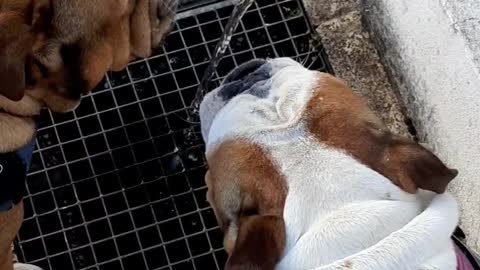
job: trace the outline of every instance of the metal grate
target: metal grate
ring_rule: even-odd
[[[179,3],[178,8],[179,12],[194,9],[197,7],[204,6],[214,2],[216,2],[216,0],[180,0]]]
[[[132,62],[125,71],[108,74],[104,81],[91,95],[84,98],[80,107],[71,113],[59,115],[44,111],[37,137],[37,145],[27,183],[28,195],[25,199],[25,219],[17,241],[17,250],[20,260],[36,264],[47,270],[90,269],[138,270],[147,269],[222,269],[227,256],[222,249],[222,235],[216,224],[215,217],[206,200],[204,147],[200,136],[198,123],[188,123],[186,111],[194,96],[200,79],[231,12],[232,6],[220,7],[217,3],[214,9],[206,12],[188,11],[188,16],[181,12],[174,30],[167,39],[165,45],[150,58]],[[321,46],[312,42],[311,28],[299,0],[257,0],[245,16],[231,42],[231,46],[218,68],[215,83],[236,66],[255,57],[285,56],[307,58],[313,68],[325,71],[331,71]]]

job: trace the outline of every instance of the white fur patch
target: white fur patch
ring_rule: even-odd
[[[312,94],[313,89],[316,85],[320,72],[308,71],[296,62],[287,58],[281,58],[272,63],[272,82],[268,97],[264,99],[248,94],[241,94],[234,97],[224,107],[217,94],[220,89],[214,90],[207,95],[201,106],[200,111],[202,126],[206,123],[210,127],[203,131],[208,151],[218,142],[223,141],[228,138],[239,136],[256,138],[258,134],[272,136],[276,139],[298,127],[305,107]]]

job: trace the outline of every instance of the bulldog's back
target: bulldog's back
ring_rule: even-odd
[[[358,97],[354,96],[346,85],[327,74],[308,70],[289,59],[275,59],[232,72],[219,88],[207,95],[200,109],[203,136],[206,142],[207,156],[210,169],[207,175],[208,198],[225,233],[225,247],[231,256],[226,266],[250,269],[298,269],[456,269],[455,253],[450,238],[459,217],[454,198],[444,192],[449,181],[458,173],[448,168],[428,150],[417,144],[392,134]]]
[[[279,143],[270,136],[270,142],[260,142],[266,147],[286,180],[288,189],[283,216],[286,229],[286,244],[284,255],[277,269],[313,269],[317,266],[329,264],[337,260],[342,259],[372,246],[393,232],[403,227],[420,213],[425,206],[425,202],[415,195],[404,192],[383,176],[367,167],[345,153],[320,144],[311,135],[305,134]]]

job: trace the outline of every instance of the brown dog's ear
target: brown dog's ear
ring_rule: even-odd
[[[26,84],[25,71],[27,62],[31,54],[31,49],[33,45],[33,38],[30,27],[25,23],[25,19],[17,13],[13,12],[5,12],[0,15],[0,94],[14,101],[22,99],[25,89]]]
[[[441,193],[445,192],[446,188],[450,181],[457,176],[458,171],[454,169],[450,169],[436,156],[431,152],[419,144],[403,139],[393,139],[384,153],[382,160],[385,169],[382,173],[407,192],[415,193],[418,188],[429,190],[437,193]]]
[[[281,257],[285,244],[285,235],[284,222],[282,218],[274,216],[266,216],[255,215],[240,218],[238,234],[233,251],[228,260],[225,269],[228,270],[273,270]]]

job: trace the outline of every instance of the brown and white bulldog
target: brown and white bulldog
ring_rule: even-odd
[[[229,255],[226,269],[278,269],[282,270],[339,269],[456,269],[457,263],[455,251],[451,238],[458,221],[458,210],[454,198],[445,191],[448,184],[457,174],[456,170],[449,169],[431,152],[418,144],[392,134],[359,97],[355,96],[346,84],[328,74],[309,70],[289,58],[267,60],[255,60],[245,64],[232,71],[218,88],[208,94],[201,105],[200,115],[209,169],[206,176],[208,199],[214,210],[224,235],[224,245]]]

